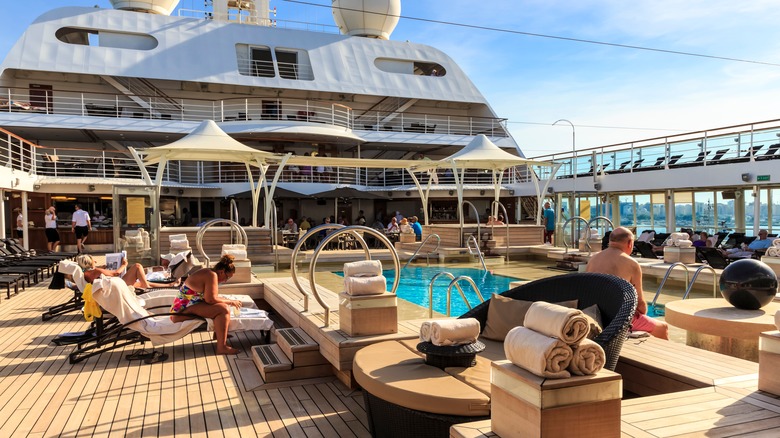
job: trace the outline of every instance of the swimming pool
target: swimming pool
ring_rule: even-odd
[[[452,273],[456,277],[465,275],[471,277],[477,285],[484,299],[489,299],[492,293],[500,293],[509,289],[509,283],[519,279],[500,275],[496,275],[484,270],[473,268],[436,267],[424,267],[410,266],[402,270],[399,285],[396,292],[398,297],[425,308],[429,308],[428,297],[428,286],[432,278],[437,274],[444,271]],[[433,292],[434,310],[442,314],[446,313],[446,293],[450,280],[447,276],[441,276],[435,283]],[[458,316],[466,312],[468,308],[459,295],[456,288],[452,290],[453,296],[450,313],[454,316]],[[459,284],[473,307],[480,303],[470,284],[462,280]],[[383,273],[387,279],[387,289],[391,289],[395,276],[395,270],[384,270]],[[343,272],[336,272],[337,275],[343,276]]]

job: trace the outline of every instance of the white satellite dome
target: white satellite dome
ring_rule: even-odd
[[[111,0],[112,5],[116,9],[126,10],[166,15],[170,15],[178,4],[180,0]]]
[[[388,39],[398,22],[401,11],[401,0],[332,0],[332,11],[334,19],[342,34],[356,36],[360,36],[383,39]]]

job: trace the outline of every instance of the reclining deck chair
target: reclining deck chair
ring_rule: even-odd
[[[729,264],[731,260],[725,258],[721,252],[717,248],[707,247],[697,247],[696,251],[699,255],[702,261],[706,261],[709,266],[715,269],[723,269]]]
[[[642,258],[648,258],[655,259],[664,258],[654,252],[651,244],[647,242],[641,241],[634,241],[634,247],[637,253],[639,253]]]
[[[625,280],[611,275],[591,273],[573,273],[536,280],[501,293],[502,296],[518,300],[557,302],[578,299],[577,308],[582,309],[597,305],[601,314],[603,330],[594,340],[604,349],[606,356],[604,367],[614,371],[621,350],[629,331],[631,321],[637,305],[637,295],[633,286]],[[475,307],[459,318],[477,318],[483,331],[486,325],[491,299]]]
[[[79,310],[83,307],[82,292],[86,284],[84,277],[83,272],[76,262],[68,260],[59,261],[57,272],[53,276],[62,275],[67,275],[71,276],[73,280],[72,287],[68,287],[73,291],[73,298],[66,302],[52,307],[42,314],[42,320],[46,321],[56,316],[73,311]],[[49,289],[63,289],[54,285],[56,280],[52,280],[52,284]]]
[[[120,278],[103,276],[92,284],[92,296],[101,308],[109,312],[117,318],[119,324],[108,328],[100,328],[92,339],[78,343],[76,350],[69,354],[69,363],[74,364],[103,352],[112,350],[136,343],[151,342],[153,346],[161,345],[175,341],[187,335],[204,323],[204,319],[192,315],[193,319],[175,323],[170,320],[169,314],[150,314],[141,304],[135,295]],[[165,360],[167,355],[153,352],[142,356],[152,357],[154,362]],[[134,352],[135,357],[142,357]]]

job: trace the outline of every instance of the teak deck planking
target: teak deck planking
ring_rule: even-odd
[[[40,316],[47,307],[66,301],[73,294],[68,291],[49,291],[47,279],[0,304],[0,437],[93,436],[310,436],[340,437],[345,436],[368,437],[366,416],[360,391],[351,391],[335,378],[314,383],[294,382],[287,387],[246,391],[237,361],[249,361],[249,346],[262,343],[261,334],[252,332],[236,333],[230,343],[244,350],[237,357],[214,356],[211,332],[195,332],[171,344],[156,349],[171,355],[167,361],[150,365],[137,361],[127,361],[124,356],[141,347],[137,344],[97,356],[74,365],[69,365],[67,356],[74,346],[55,346],[49,343],[58,333],[83,330],[88,325],[78,313],[62,315],[44,323]]]

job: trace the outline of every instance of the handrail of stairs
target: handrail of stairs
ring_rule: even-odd
[[[451,293],[452,287],[456,285],[460,281],[464,280],[468,282],[472,287],[481,303],[483,303],[484,299],[478,287],[471,277],[467,276],[460,276],[453,279],[450,283],[447,290],[447,302],[446,313],[448,318],[451,313]],[[465,303],[469,310],[473,309],[468,300],[460,287],[458,287],[459,292],[460,292]]]
[[[682,299],[686,299],[691,291],[695,282],[697,277],[702,270],[707,269],[711,271],[713,275],[713,298],[717,298],[718,294],[718,283],[717,274],[715,270],[712,266],[706,265],[700,265],[694,273]]]
[[[509,227],[506,222],[504,225],[506,232],[506,247],[505,262],[509,261],[510,244],[509,241],[510,235],[509,231]],[[503,211],[505,220],[508,221],[508,214],[506,209],[504,205],[500,201],[494,200],[491,204],[491,212],[495,205],[500,206]],[[491,236],[492,234],[492,225],[491,228]]]
[[[196,245],[206,262],[206,266],[210,266],[210,259],[204,250],[202,244],[203,235],[204,235],[208,228],[218,223],[228,223],[231,227],[231,232],[235,229],[237,229],[240,237],[237,242],[239,244],[248,244],[248,238],[246,233],[242,226],[232,220],[219,218],[215,218],[207,222],[201,227],[196,235]]]
[[[352,225],[339,229],[324,237],[313,253],[309,271],[310,288],[315,299],[324,310],[323,320],[325,328],[329,326],[330,307],[324,301],[318,292],[315,279],[316,265],[317,261],[322,250],[333,240],[341,235],[348,234],[368,233],[376,238],[386,246],[390,251],[391,257],[394,265],[395,275],[394,281],[390,293],[395,293],[399,284],[401,272],[398,254],[390,240],[381,232],[369,227],[356,225]],[[368,247],[361,236],[360,243],[366,248]],[[367,260],[370,260],[370,251],[367,251]]]
[[[662,280],[654,297],[651,303],[648,307],[648,312],[652,308],[657,315],[661,315],[662,313],[657,312],[658,307],[657,300],[668,278],[673,270],[678,267],[682,267],[685,271],[685,277],[686,289],[688,289],[689,281],[689,270],[688,266],[681,262],[675,262],[670,265]]]
[[[477,255],[485,271],[487,271],[487,269],[483,256],[476,238],[474,235],[470,235],[467,241],[467,246],[468,250],[471,255]],[[472,249],[471,245],[472,241],[474,244],[474,248]]]
[[[443,271],[438,273],[433,277],[429,283],[428,293],[429,307],[429,313],[428,311],[429,318],[433,318],[433,287],[435,282],[439,277],[443,276],[447,276],[450,280],[454,280],[455,276],[451,273],[447,271]],[[464,301],[468,306],[468,303],[464,293],[460,286],[456,283],[455,285]],[[449,297],[448,302],[449,304]]]
[[[612,221],[608,218],[604,216],[598,216],[591,219],[591,220],[587,222],[587,230],[591,230],[591,224],[600,220],[605,220],[614,231],[614,225]],[[588,234],[588,237],[586,241],[586,247],[588,248],[589,254],[589,256],[592,252],[592,249],[590,245],[590,239]]]
[[[564,223],[562,227],[563,233],[563,242],[565,249],[565,253],[568,253],[569,247],[565,239],[565,233],[566,225],[575,220],[583,222],[587,228],[588,221],[584,218],[580,216],[574,216],[569,219]],[[572,242],[576,247],[576,242],[574,230],[574,225],[572,224]]]
[[[432,253],[437,251],[440,247],[441,239],[439,235],[434,233],[429,235],[424,239],[408,261],[407,262],[402,269],[406,268],[418,254],[429,240],[433,237],[437,238],[437,243],[434,249],[430,251],[426,254],[426,261],[429,266],[429,257]]]

